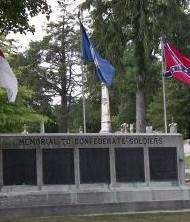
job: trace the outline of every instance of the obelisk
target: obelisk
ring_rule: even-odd
[[[109,133],[111,132],[111,128],[110,111],[109,96],[109,92],[107,86],[103,83],[102,82],[101,91],[101,128],[100,133]]]

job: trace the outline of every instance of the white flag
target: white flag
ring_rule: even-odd
[[[14,102],[16,98],[18,90],[18,83],[16,78],[10,66],[5,58],[5,57],[2,51],[0,49],[0,87],[7,89],[8,97],[9,102]]]

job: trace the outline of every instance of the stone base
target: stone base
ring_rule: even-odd
[[[111,126],[111,122],[109,121],[101,121],[101,128],[100,133],[102,134],[107,133],[107,134],[112,132]]]
[[[8,218],[26,216],[37,216],[58,215],[81,214],[127,212],[134,212],[138,211],[142,212],[151,211],[158,211],[179,210],[190,209],[190,190],[186,187],[166,187],[160,188],[154,187],[150,188],[144,187],[145,188],[129,189],[114,189],[104,188],[92,190],[83,190],[67,191],[63,189],[62,191],[49,190],[20,192],[4,192],[0,193],[0,218]]]

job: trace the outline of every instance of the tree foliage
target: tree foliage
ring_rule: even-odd
[[[161,74],[161,64],[158,58],[160,38],[162,36],[166,36],[170,42],[178,48],[186,55],[190,55],[190,40],[189,36],[190,28],[189,1],[185,0],[158,0],[154,1],[140,0],[111,0],[107,1],[99,0],[86,0],[80,7],[84,10],[89,9],[90,17],[84,20],[85,26],[91,30],[90,36],[97,49],[103,57],[113,64],[116,70],[116,76],[113,85],[110,90],[111,116],[114,131],[118,131],[122,123],[136,123],[137,132],[144,132],[146,125],[152,124],[156,130],[163,130],[163,115]],[[24,55],[18,55],[15,57],[14,66],[20,81],[20,87],[27,92],[30,96],[26,98],[22,95],[18,95],[23,98],[20,105],[27,105],[31,113],[35,110],[40,114],[47,115],[52,122],[48,122],[49,132],[57,132],[56,126],[59,125],[59,132],[77,132],[79,128],[83,123],[82,114],[82,101],[79,87],[81,86],[80,77],[80,72],[78,72],[79,56],[79,34],[76,27],[75,13],[68,13],[65,3],[61,4],[63,10],[62,17],[58,22],[50,23],[47,28],[47,33],[41,42],[32,42],[28,51]],[[187,136],[190,135],[190,124],[188,120],[189,110],[189,88],[179,83],[166,80],[166,95],[168,122],[171,122],[172,118],[178,123],[178,129]],[[95,73],[94,66],[85,63],[85,68],[86,80],[85,84],[87,132],[99,132],[100,128],[101,99],[100,96],[101,85]],[[33,30],[28,25],[28,15],[32,16],[36,14],[41,10],[49,16],[50,8],[45,7],[46,1],[35,1],[32,6],[22,4],[31,1],[14,1],[15,5],[25,8],[23,19],[19,19],[20,14],[15,14],[15,20],[5,29],[3,21],[0,23],[2,32],[13,31],[23,32],[29,30]],[[52,103],[54,95],[60,97],[60,104],[54,106]],[[7,113],[14,108],[6,104],[7,110],[4,112]],[[32,7],[36,4],[39,6],[33,11]],[[16,8],[12,12],[12,17],[17,9]],[[35,93],[30,94],[29,88]],[[18,119],[25,121],[20,116]],[[2,123],[10,120],[2,120]],[[6,1],[7,4],[12,1]]]
[[[75,29],[74,25],[75,21],[75,16],[65,10],[66,5],[62,5],[62,9],[63,16],[61,16],[58,22],[50,22],[47,27],[47,33],[41,42],[32,42],[29,49],[26,53],[25,57],[27,61],[27,68],[23,77],[23,81],[27,84],[31,85],[35,93],[33,104],[36,110],[42,114],[47,115],[47,111],[52,109],[52,101],[56,98],[60,99],[59,105],[56,105],[56,121],[59,128],[59,132],[67,132],[70,127],[70,107],[78,97],[80,81],[80,69],[78,66],[79,62],[79,33]],[[78,67],[78,71],[74,71],[76,67]]]
[[[34,0],[36,1],[30,0],[1,0],[0,9],[0,32],[5,34],[10,32],[11,31],[15,32],[26,33],[26,31],[30,31],[34,32],[34,26],[29,25],[29,18],[35,16],[39,13],[45,14],[48,19],[51,12],[51,9],[46,0]]]
[[[169,125],[173,122],[177,123],[178,131],[183,134],[184,134],[184,136],[189,138],[190,132],[190,121],[189,123],[190,107],[189,99],[190,97],[190,91],[189,87],[171,79],[166,81],[166,108],[167,112],[168,132],[169,130]],[[158,93],[155,97],[153,101],[150,103],[148,111],[148,115],[149,123],[154,126],[154,128],[158,131],[164,131],[163,106],[163,98],[162,89],[159,89]]]
[[[43,120],[44,122],[47,118],[42,116],[35,111],[32,107],[29,102],[31,99],[33,95],[33,93],[31,89],[25,85],[21,85],[21,78],[23,74],[24,65],[23,67],[22,64],[19,65],[17,60],[18,56],[13,54],[7,54],[6,52],[7,58],[18,80],[19,84],[19,88],[17,96],[15,103],[10,103],[7,99],[6,90],[5,90],[1,88],[0,91],[0,132],[3,133],[11,133],[9,132],[16,133],[21,133],[23,130],[23,125],[25,124],[38,123],[38,124]],[[6,51],[6,48],[3,50]]]
[[[159,44],[161,35],[166,35],[172,41],[178,45],[185,42],[187,47],[189,44],[189,38],[185,34],[185,30],[189,30],[189,16],[188,1],[176,1],[168,0],[164,1],[156,0],[158,1],[135,0],[134,1],[124,0],[118,1],[114,0],[110,1],[92,0],[93,1],[86,0],[82,7],[86,9],[90,10],[90,16],[92,20],[93,36],[95,42],[98,42],[98,49],[103,52],[106,58],[109,58],[112,63],[116,66],[117,74],[113,88],[110,92],[111,101],[114,105],[111,106],[113,110],[112,113],[114,117],[119,115],[119,110],[115,107],[119,107],[122,112],[122,116],[127,120],[129,115],[127,111],[125,104],[127,104],[128,97],[133,91],[133,101],[134,99],[134,90],[136,93],[136,106],[132,113],[136,112],[136,126],[138,132],[145,132],[146,121],[148,121],[146,114],[150,103],[156,98],[157,90],[162,85],[158,82],[161,74],[161,67],[158,61],[157,55],[159,53]],[[135,88],[127,90],[129,82],[134,78],[137,86],[133,85]],[[125,56],[131,57],[131,61],[130,65],[126,63]],[[116,92],[112,99],[112,90]],[[127,50],[132,46],[131,55],[129,50]],[[131,70],[131,64],[135,68]],[[130,105],[134,108],[134,103]]]

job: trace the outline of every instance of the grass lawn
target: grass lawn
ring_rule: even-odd
[[[190,179],[190,173],[186,173],[185,175],[185,179],[189,181]]]
[[[190,169],[190,156],[185,156],[185,169]],[[185,179],[188,180],[190,180],[190,173],[186,173],[185,175]]]
[[[0,220],[2,222],[189,222],[190,220],[190,212],[178,212],[174,213],[164,213],[136,214],[119,214],[115,215],[87,216],[54,216],[50,217],[26,218],[20,218],[9,220]]]
[[[190,156],[185,156],[185,168],[190,169]]]

